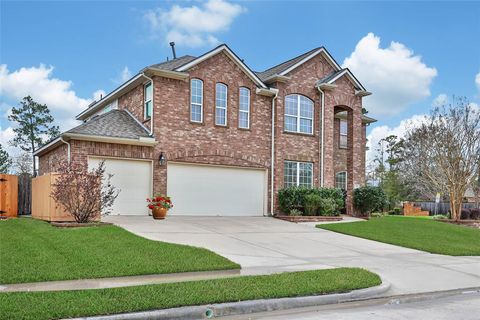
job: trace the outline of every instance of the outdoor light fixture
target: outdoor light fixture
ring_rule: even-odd
[[[167,159],[163,152],[161,152],[159,156],[159,162],[160,166],[162,166],[166,164]]]

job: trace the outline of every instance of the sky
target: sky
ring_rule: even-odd
[[[37,101],[48,105],[63,131],[76,125],[75,116],[99,96],[109,92],[146,66],[164,61],[171,56],[170,41],[176,41],[177,55],[199,55],[222,43],[226,43],[254,70],[261,71],[319,46],[324,46],[343,67],[348,67],[372,94],[363,101],[364,106],[378,122],[368,127],[370,151],[369,158],[378,140],[390,134],[402,135],[406,124],[417,121],[434,106],[451,101],[453,96],[465,96],[477,108],[480,102],[480,2],[377,1],[373,2],[279,1],[241,1],[219,0],[197,1],[78,1],[28,2],[0,0],[0,143],[12,153],[18,152],[6,144],[13,136],[12,125],[7,118],[9,112],[25,95],[30,95]]]

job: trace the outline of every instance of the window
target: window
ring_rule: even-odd
[[[249,127],[250,104],[250,92],[249,88],[241,87],[239,93],[239,127],[248,129]]]
[[[348,132],[348,124],[347,120],[340,120],[339,135],[339,147],[342,148],[347,148],[348,146],[348,140],[347,136]]]
[[[347,174],[344,170],[344,172],[340,172],[336,173],[335,178],[335,187],[339,189],[346,190],[347,188]]]
[[[300,133],[313,134],[313,113],[314,105],[312,101],[306,97],[301,95],[293,94],[285,97],[285,130],[291,132],[296,132]]]
[[[217,83],[216,85],[216,89],[215,112],[215,124],[217,125],[226,126],[227,124],[227,87],[226,85],[221,83]]]
[[[191,122],[203,122],[203,81],[196,79],[191,79],[191,94],[190,117]]]
[[[153,96],[153,86],[151,82],[144,86],[144,118],[146,119],[150,118],[152,114]]]
[[[313,173],[312,175],[313,167],[312,163],[303,162],[285,161],[284,164],[284,187],[302,186],[307,187],[312,187],[313,183]]]

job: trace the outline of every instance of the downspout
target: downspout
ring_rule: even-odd
[[[64,137],[60,137],[60,141],[66,144],[67,144],[67,156],[68,162],[70,165],[71,159],[71,148],[70,143],[66,142],[63,138]]]
[[[149,77],[144,73],[146,72],[142,72],[142,76],[144,77],[151,82],[152,88],[152,113],[150,119],[151,124],[150,125],[150,133],[149,131],[150,136],[153,136],[154,124],[154,118],[155,102],[154,104],[155,96],[155,88],[153,79]],[[144,99],[145,101],[145,98]]]
[[[321,145],[320,150],[320,165],[321,167],[319,171],[320,171],[320,186],[324,188],[324,126],[325,106],[325,96],[324,92],[318,85],[317,90],[318,88],[320,95],[321,93],[321,120],[320,118],[321,123],[320,142]]]
[[[271,144],[271,182],[270,209],[270,215],[273,216],[274,214],[274,175],[275,161],[274,157],[275,153],[275,101],[278,96],[278,90],[276,90],[275,94],[272,99],[272,107],[271,134],[272,143]]]

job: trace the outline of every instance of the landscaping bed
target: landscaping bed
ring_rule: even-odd
[[[92,316],[171,308],[184,306],[199,305],[260,299],[291,297],[340,293],[380,285],[381,281],[379,276],[363,269],[355,268],[339,268],[310,271],[296,272],[259,276],[247,276],[209,280],[184,282],[142,286],[92,290],[43,292],[28,292],[0,293],[0,319],[33,319],[37,320]]]
[[[458,225],[467,226],[475,228],[480,229],[480,220],[458,220],[458,221],[447,219],[434,219],[434,221],[436,221],[448,223]]]
[[[275,218],[286,221],[298,223],[301,222],[312,222],[339,221],[343,220],[343,218],[339,216],[292,216],[276,215]]]
[[[53,221],[49,224],[55,227],[63,228],[92,227],[97,227],[101,226],[112,225],[112,223],[106,222],[91,222],[87,223],[67,222],[57,222]]]
[[[235,269],[240,269],[239,265],[206,249],[149,240],[135,235],[111,224],[100,227],[80,228],[61,228],[53,227],[46,222],[28,218],[18,218],[0,222],[0,259],[2,267],[0,274],[0,284],[19,283],[58,280],[68,280],[124,276]]]
[[[480,255],[480,247],[479,243],[480,235],[480,230],[447,223],[442,223],[429,219],[412,217],[392,216],[373,218],[367,221],[333,224],[328,224],[316,225],[320,228],[345,234],[382,242],[405,247],[435,253],[456,256],[476,256]]]

